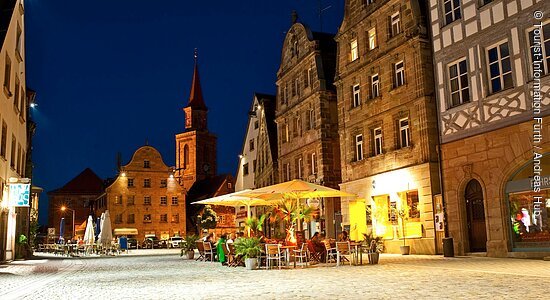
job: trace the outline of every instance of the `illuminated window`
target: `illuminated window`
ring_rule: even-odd
[[[172,223],[179,223],[179,214],[173,214],[171,220]]]
[[[354,39],[350,44],[350,57],[351,61],[355,61],[359,57],[358,52],[358,44],[357,39]]]
[[[505,42],[491,48],[487,51],[488,59],[488,66],[490,78],[490,82],[491,92],[495,93],[505,89],[513,87],[512,71],[511,66],[510,56],[508,43]]]
[[[377,74],[375,74],[371,76],[371,98],[376,98],[380,96],[380,88],[379,75]]]
[[[372,50],[376,48],[377,46],[376,28],[373,28],[368,31],[368,40],[369,50]]]
[[[116,197],[115,195],[115,204],[117,205],[121,205],[122,203],[122,197],[121,195],[117,195]]]
[[[359,161],[363,159],[363,135],[361,134],[355,136],[355,143],[356,161]]]
[[[359,84],[357,84],[352,87],[353,97],[353,107],[358,107],[360,104],[360,88]]]
[[[419,204],[418,191],[412,191],[406,193],[407,199],[408,213],[409,221],[420,221],[420,215]]]
[[[382,128],[380,127],[373,129],[373,138],[374,154],[375,156],[378,155],[382,154]]]
[[[151,214],[144,214],[143,219],[144,223],[150,223],[152,221],[151,216]]]

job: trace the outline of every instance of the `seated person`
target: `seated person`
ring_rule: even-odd
[[[344,230],[339,236],[339,242],[345,242],[349,241],[349,237],[348,232]]]
[[[319,254],[322,261],[323,261],[326,254],[324,242],[323,244],[324,236],[324,234],[319,234],[317,231],[312,237],[311,239],[310,239],[313,244],[315,251]]]
[[[235,239],[236,239],[236,235],[235,233],[231,233],[229,236],[229,238],[227,240],[227,244],[231,244],[234,243]]]

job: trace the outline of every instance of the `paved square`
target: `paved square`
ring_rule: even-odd
[[[417,256],[381,255],[380,265],[347,266],[319,265],[305,269],[263,270],[248,271],[243,268],[229,268],[217,263],[191,261],[180,257],[172,250],[157,250],[113,257],[63,259],[51,257],[46,259],[18,262],[0,268],[0,299],[224,299],[375,299],[419,299],[431,297],[457,299],[491,298],[496,299],[512,298],[533,299],[546,299],[550,293],[550,262],[537,260],[503,259],[470,257],[466,258],[445,258],[438,256]]]

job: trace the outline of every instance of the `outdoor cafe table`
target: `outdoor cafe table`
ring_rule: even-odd
[[[290,257],[290,251],[296,248],[296,246],[294,245],[288,245],[284,246],[280,246],[280,248],[285,250],[286,252],[286,257],[285,261],[286,263],[286,267],[290,266],[289,265]],[[294,259],[294,268],[296,268],[296,259]]]
[[[358,265],[361,264],[362,266],[362,247],[363,247],[362,243],[358,242],[350,242],[350,247],[354,249],[353,255],[354,265]]]

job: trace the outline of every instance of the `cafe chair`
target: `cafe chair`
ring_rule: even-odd
[[[350,243],[349,241],[347,242],[336,242],[336,256],[337,266],[339,266],[341,262],[346,261],[351,265],[351,264],[350,260],[344,255],[351,255],[351,250]]]
[[[209,242],[203,242],[204,254],[204,259],[206,260],[210,259],[211,262],[214,262],[214,258],[215,252],[214,252],[212,244]]]
[[[280,270],[281,268],[281,260],[284,259],[284,255],[283,255],[279,244],[266,244],[265,246],[266,252],[265,250],[266,260],[266,270],[270,269],[272,261],[276,261],[279,268]]]

